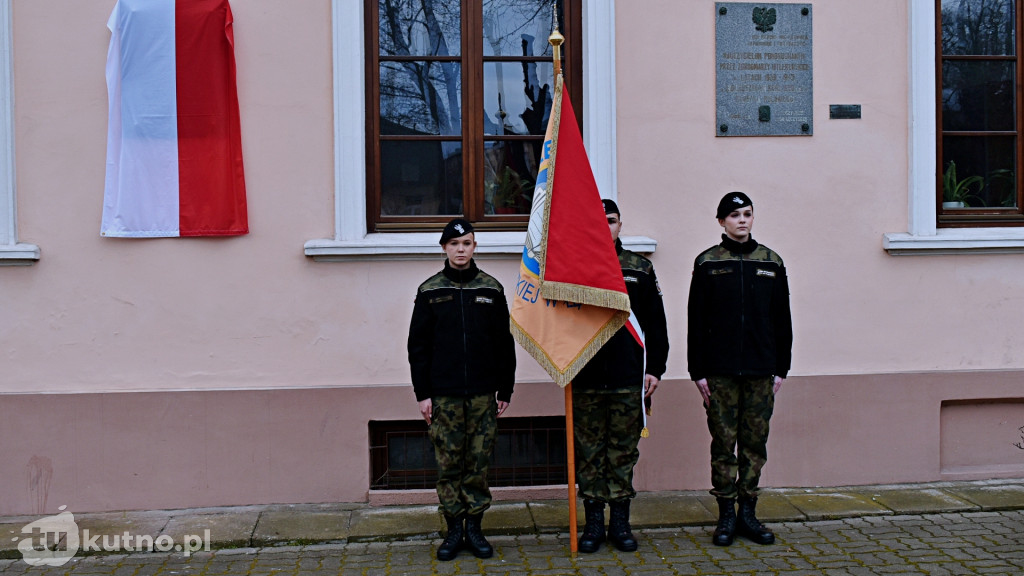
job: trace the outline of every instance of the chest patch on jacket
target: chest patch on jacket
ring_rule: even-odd
[[[453,300],[454,296],[450,294],[442,296],[429,299],[429,304],[436,304]]]
[[[636,276],[624,275],[624,281],[628,283],[638,283],[641,281]]]
[[[729,268],[721,268],[717,269],[710,269],[709,274],[713,276],[718,275],[729,274],[733,273],[733,269]]]
[[[484,296],[476,296],[475,301],[476,303],[485,304],[493,304],[494,302],[493,298],[488,297]]]
[[[772,278],[776,277],[776,272],[771,270],[761,269],[756,269],[756,276],[767,277]]]

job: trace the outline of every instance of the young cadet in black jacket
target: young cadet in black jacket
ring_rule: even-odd
[[[638,442],[641,438],[643,399],[653,393],[665,371],[669,345],[663,300],[651,260],[623,248],[618,236],[622,226],[618,207],[613,200],[604,200],[605,211],[629,296],[631,307],[645,335],[646,353],[646,371],[643,350],[625,327],[616,332],[572,381],[577,485],[584,502],[586,524],[579,541],[579,550],[588,553],[596,552],[605,539],[604,506],[609,503],[610,513],[607,538],[621,551],[634,551],[638,545],[629,525],[630,502],[636,493],[632,485],[633,469],[639,458]]]
[[[724,546],[731,544],[737,532],[760,544],[774,543],[774,534],[759,522],[755,514],[760,472],[767,459],[766,445],[775,397],[791,366],[792,329],[786,268],[778,254],[755,241],[751,235],[754,217],[751,199],[743,192],[730,192],[720,201],[717,213],[718,222],[725,230],[721,243],[701,253],[695,260],[688,301],[688,370],[704,401],[711,435],[712,494],[717,498],[720,515],[713,539],[714,544]],[[734,507],[739,498],[739,516]]]
[[[468,221],[458,218],[448,223],[439,240],[447,256],[444,269],[420,285],[417,292],[408,340],[408,352],[414,390],[421,413],[428,425],[439,468],[437,492],[448,529],[447,536],[437,551],[437,558],[444,561],[453,559],[466,546],[479,558],[489,558],[494,552],[480,528],[483,512],[490,507],[491,497],[486,478],[496,433],[496,420],[508,407],[513,389],[516,360],[507,304],[502,285],[495,279],[478,268],[472,258],[476,245],[474,230]]]

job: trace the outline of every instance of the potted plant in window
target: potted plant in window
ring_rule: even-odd
[[[528,208],[533,187],[533,183],[523,178],[509,166],[505,166],[497,175],[493,183],[494,187],[493,203],[496,214],[515,214],[524,208]]]
[[[978,175],[968,176],[961,179],[958,178],[956,165],[954,161],[950,161],[943,176],[943,208],[957,208],[970,207],[969,199],[976,199],[979,197],[970,189],[977,184],[979,193],[984,182],[984,178]]]

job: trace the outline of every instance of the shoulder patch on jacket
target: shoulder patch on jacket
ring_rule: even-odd
[[[695,267],[702,265],[708,262],[718,262],[732,260],[736,259],[731,253],[720,245],[715,245],[702,252],[695,260]]]
[[[489,288],[495,290],[500,293],[503,293],[503,287],[499,281],[483,271],[479,271],[476,277],[472,281],[465,285],[468,288]]]
[[[750,255],[750,259],[774,263],[780,267],[785,267],[782,259],[779,255],[769,248],[763,245],[759,245]]]
[[[653,263],[645,257],[629,250],[624,249],[619,255],[620,267],[624,269],[633,270],[645,274],[651,274],[653,270]]]
[[[444,276],[443,272],[439,272],[422,283],[418,288],[418,293],[422,293],[428,291],[442,288],[451,287],[451,282]]]

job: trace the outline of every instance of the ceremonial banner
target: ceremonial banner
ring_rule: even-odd
[[[515,338],[546,370],[560,387],[565,387],[629,317],[629,298],[602,204],[571,104],[559,75],[556,79],[555,95],[544,144],[522,260],[511,311],[512,330]]]
[[[106,174],[101,235],[117,237],[220,236],[248,233],[245,186],[243,172],[231,9],[227,0],[118,0],[107,24],[111,34],[106,70],[109,104]]]

